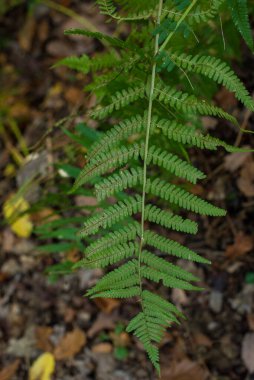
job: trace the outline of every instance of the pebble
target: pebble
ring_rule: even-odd
[[[222,309],[223,305],[223,295],[220,291],[214,290],[213,290],[210,295],[209,304],[210,309],[214,312],[216,313],[220,313]]]

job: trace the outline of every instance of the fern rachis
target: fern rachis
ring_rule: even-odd
[[[253,101],[238,78],[221,60],[205,55],[195,55],[179,51],[174,44],[174,37],[189,38],[188,30],[216,16],[224,0],[217,0],[213,2],[176,0],[154,0],[138,2],[97,0],[102,13],[121,21],[127,20],[142,25],[141,29],[134,30],[126,40],[105,35],[81,30],[71,30],[66,33],[84,35],[106,41],[120,51],[115,64],[113,56],[107,54],[100,64],[91,60],[89,68],[103,81],[96,79],[90,88],[100,100],[100,105],[90,112],[90,116],[102,122],[105,118],[112,125],[92,147],[88,152],[86,164],[76,181],[74,190],[96,179],[95,192],[99,202],[111,197],[114,202],[86,219],[80,237],[98,236],[85,250],[84,257],[76,264],[76,268],[119,266],[102,277],[87,294],[91,297],[138,298],[141,310],[129,323],[127,330],[140,339],[154,366],[159,372],[159,356],[158,345],[166,329],[183,316],[176,307],[156,294],[146,289],[148,282],[160,283],[169,288],[178,288],[188,290],[201,290],[196,284],[197,278],[170,261],[173,256],[201,264],[210,264],[207,259],[158,232],[158,228],[192,234],[197,233],[197,222],[178,214],[181,209],[208,216],[224,216],[226,211],[192,194],[183,182],[195,183],[206,176],[186,160],[185,147],[193,146],[197,148],[215,150],[222,147],[231,152],[238,149],[222,141],[198,130],[195,123],[200,115],[216,116],[237,125],[234,117],[210,102],[188,93],[181,81],[182,69],[227,86],[248,109],[254,110]],[[83,57],[80,61],[73,59],[64,62],[73,68],[87,70],[87,59]],[[180,71],[178,83],[174,83],[174,79],[167,71],[172,62]],[[246,35],[246,18],[241,12],[241,20],[237,24],[242,34]],[[116,77],[111,73],[124,61],[127,68],[126,74],[120,70]],[[107,76],[108,80],[98,89],[95,83],[102,83]]]

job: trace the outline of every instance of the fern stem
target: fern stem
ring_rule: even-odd
[[[193,0],[192,2],[185,11],[182,15],[178,22],[177,23],[175,28],[168,36],[164,42],[160,47],[159,51],[163,51],[168,43],[171,39],[181,24],[184,20],[189,14],[193,7],[194,7],[198,0]]]
[[[155,59],[152,68],[151,81],[150,85],[148,110],[146,131],[145,146],[144,156],[143,177],[142,205],[141,214],[141,231],[139,252],[138,263],[138,274],[139,278],[140,288],[141,304],[142,302],[142,287],[141,264],[141,258],[144,241],[144,232],[145,212],[146,196],[147,174],[147,160],[148,154],[150,133],[152,116],[153,102],[154,91],[155,87],[156,67],[156,61]],[[157,19],[156,25],[160,25],[161,17],[162,12],[163,0],[159,0],[159,5]],[[159,34],[156,34],[155,38],[154,49],[154,59],[158,53],[159,49]]]

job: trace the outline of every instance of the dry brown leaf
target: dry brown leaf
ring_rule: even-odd
[[[196,344],[196,345],[201,346],[208,347],[209,349],[212,345],[213,344],[210,338],[206,335],[201,332],[197,331],[194,335],[194,340]]]
[[[226,251],[226,255],[230,258],[236,258],[240,256],[242,256],[246,254],[252,250],[254,246],[253,238],[248,235],[246,235],[242,232],[240,232],[236,235],[234,244],[227,246]]]
[[[254,314],[252,313],[253,314],[248,314],[247,317],[248,325],[250,330],[253,331],[254,331]]]
[[[110,314],[114,309],[118,307],[120,303],[118,300],[110,298],[97,298],[93,300],[100,309],[101,310],[107,314]]]
[[[11,380],[12,378],[15,374],[19,366],[21,360],[17,359],[16,360],[4,368],[0,371],[0,380]]]
[[[75,204],[80,207],[89,206],[97,206],[98,204],[97,198],[90,196],[86,196],[80,195],[75,197]]]
[[[112,345],[109,343],[99,343],[95,345],[92,348],[92,352],[95,353],[104,354],[111,353],[113,349]]]
[[[241,170],[240,177],[237,182],[238,187],[241,192],[247,197],[253,197],[254,195],[254,161],[248,161]]]
[[[71,86],[66,89],[64,93],[64,96],[66,100],[69,104],[74,105],[81,102],[84,96],[83,94],[84,94],[81,90],[73,86]]]
[[[36,342],[36,346],[40,349],[45,352],[52,352],[53,350],[53,346],[49,339],[53,331],[54,330],[50,327],[44,326],[40,327],[37,327],[35,331]]]
[[[36,21],[35,17],[31,14],[30,13],[27,17],[27,18],[24,25],[20,31],[18,37],[19,44],[21,48],[27,52],[31,49],[32,43],[36,28]]]
[[[226,155],[226,156],[224,160],[224,166],[228,171],[233,172],[241,168],[244,164],[246,160],[250,157],[252,153],[250,152],[237,152]]]
[[[54,354],[56,360],[61,360],[73,357],[77,354],[86,343],[86,335],[81,329],[77,328],[72,331],[68,333],[61,339],[60,340],[57,346],[55,347]]]
[[[166,368],[162,368],[162,371],[161,380],[188,380],[192,379],[199,380],[205,380],[208,378],[208,374],[206,370],[201,367],[197,362],[194,362],[187,358],[185,358],[179,362],[175,362],[170,366]]]
[[[113,332],[112,332],[109,334],[112,341],[114,345],[114,346],[121,347],[125,347],[129,346],[130,342],[130,338],[128,334],[125,332],[123,332],[119,334],[117,334]]]
[[[242,359],[246,367],[250,373],[253,373],[254,371],[254,333],[247,333],[244,337],[242,345],[242,351],[241,356],[242,354]]]
[[[87,335],[89,338],[93,338],[96,334],[105,329],[112,330],[115,328],[115,319],[111,316],[113,315],[108,315],[101,313],[100,313],[98,317],[89,330],[88,329]]]

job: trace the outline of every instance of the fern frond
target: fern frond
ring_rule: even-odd
[[[198,277],[171,261],[171,256],[202,264],[211,263],[190,249],[166,237],[164,229],[193,234],[197,233],[197,222],[170,212],[175,209],[191,211],[206,216],[224,216],[226,211],[187,191],[182,180],[194,183],[206,176],[182,157],[188,157],[184,146],[215,150],[221,147],[231,152],[240,150],[197,129],[199,115],[218,116],[238,126],[236,119],[220,108],[185,91],[185,81],[174,85],[176,77],[163,75],[162,69],[166,68],[168,72],[177,67],[187,76],[186,71],[206,77],[230,90],[245,106],[254,111],[254,103],[247,91],[230,67],[215,57],[204,55],[189,55],[175,51],[174,42],[180,48],[188,44],[189,48],[194,48],[194,39],[189,41],[190,32],[196,37],[195,24],[203,22],[210,28],[209,20],[219,14],[219,8],[227,0],[138,0],[97,0],[101,13],[120,21],[131,21],[140,20],[124,40],[106,34],[79,29],[69,30],[66,34],[81,35],[97,39],[114,48],[114,54],[99,53],[96,59],[71,57],[59,63],[84,72],[91,71],[93,80],[86,89],[94,94],[100,102],[88,115],[105,122],[95,122],[105,132],[88,150],[85,167],[80,171],[74,186],[75,190],[90,181],[94,182],[97,199],[102,200],[113,195],[108,206],[102,205],[102,210],[95,210],[94,214],[86,218],[81,236],[96,235],[94,241],[84,250],[84,258],[74,267],[105,268],[117,264],[117,268],[112,268],[86,293],[93,298],[100,297],[123,298],[135,297],[141,307],[141,312],[135,316],[129,324],[127,330],[139,338],[155,367],[159,372],[159,356],[158,347],[167,328],[184,316],[173,304],[145,289],[151,281],[171,289],[175,288],[198,291],[202,289],[196,285]],[[230,5],[234,22],[248,44],[252,45],[251,33],[248,20],[246,0],[233,0]],[[167,212],[152,203],[165,203],[169,204]],[[112,126],[114,120],[122,120],[116,125]],[[79,129],[80,137],[87,134]],[[107,131],[107,119],[111,129]]]
[[[185,270],[176,265],[174,265],[168,262],[164,259],[157,256],[146,250],[145,249],[142,253],[141,258],[142,263],[143,263],[167,275],[188,281],[196,281],[200,280],[197,277]]]
[[[99,183],[95,185],[96,195],[97,199],[100,201],[116,193],[135,186],[142,183],[143,177],[143,169],[139,168],[131,168],[133,169],[121,171],[110,176]],[[175,156],[161,151],[157,148],[151,147],[149,150],[148,155],[149,159],[151,159],[153,163],[158,165],[158,166],[166,169],[181,178],[186,179],[195,184],[198,178],[204,178],[204,175],[191,165]]]
[[[65,66],[71,69],[81,72],[85,74],[89,72],[90,68],[90,62],[91,62],[88,56],[84,54],[85,55],[79,56],[81,57],[73,56],[67,57],[59,61],[55,64],[54,63],[53,68],[55,68],[61,66]]]
[[[192,13],[188,14],[186,18],[187,22],[191,25],[196,24],[202,23],[200,22],[206,23],[210,20],[214,18],[218,13],[218,11],[221,6],[225,1],[226,0],[214,0],[212,1],[208,1],[204,4],[208,3],[205,8],[201,5],[198,4]],[[167,6],[163,8],[163,15],[167,16],[176,21],[178,21],[182,15],[183,12],[178,11],[177,9],[173,9],[168,6]]]
[[[145,96],[145,89],[144,85],[140,85],[142,86],[132,87],[116,92],[116,94],[111,98],[111,102],[108,106],[104,107],[100,107],[97,109],[91,112],[90,115],[92,118],[101,120],[107,117],[115,110],[119,110],[124,107],[125,107],[139,99],[143,99]]]
[[[74,186],[74,190],[93,178],[105,173],[110,170],[124,165],[133,160],[143,159],[145,152],[145,148],[144,144],[137,144],[137,143],[127,147],[123,146],[118,149],[110,151],[106,153],[101,153],[91,160],[89,164],[82,170],[77,179]],[[195,184],[197,180],[205,178],[205,174],[195,168],[187,162],[175,155],[162,150],[154,146],[151,146],[148,151],[147,158],[148,163],[151,163],[165,169],[171,173],[179,177],[187,180]],[[141,178],[142,174],[141,171],[134,171],[127,174],[121,173],[104,180],[102,184],[96,187],[100,199],[105,198],[109,194],[113,193],[119,189],[118,191],[125,188],[126,184],[130,183],[130,186],[134,186]]]
[[[128,13],[128,15],[126,16],[122,16],[117,13],[117,10],[112,0],[97,0],[97,3],[99,6],[101,14],[104,14],[110,16],[115,19],[119,21],[132,21],[143,20],[147,19],[152,15],[154,11],[153,9],[147,10],[143,10],[138,12],[132,13]]]
[[[184,246],[175,241],[168,239],[149,230],[146,230],[144,236],[144,240],[146,244],[156,248],[163,252],[180,258],[183,259],[195,262],[206,264],[210,264],[211,262]]]
[[[148,324],[148,320],[144,312],[140,312],[137,316],[132,319],[127,328],[127,332],[132,332],[142,343],[150,359],[158,372],[160,370],[159,361],[159,354],[158,349],[153,343],[154,341],[158,343],[161,339],[163,332],[163,328],[158,322],[156,328],[156,329],[152,326]]]
[[[88,295],[96,293],[106,289],[110,290],[112,286],[124,280],[126,280],[133,277],[133,276],[137,275],[137,261],[135,260],[131,260],[126,263],[115,269],[107,274],[98,281],[95,286],[88,291]]]
[[[120,63],[119,59],[118,58],[114,53],[110,52],[105,52],[97,54],[96,54],[90,62],[90,66],[92,71],[94,72],[99,71],[106,69],[108,69],[114,67]]]
[[[138,286],[134,286],[126,289],[119,289],[106,291],[92,295],[91,298],[98,298],[96,297],[103,298],[131,298],[135,296],[139,296],[140,294],[140,289]]]
[[[186,191],[178,186],[171,184],[159,179],[156,179],[152,181],[148,179],[146,188],[146,192],[160,197],[170,202],[171,203],[200,214],[202,215],[217,216],[223,216],[226,214],[225,210],[214,206],[202,199]]]
[[[156,118],[153,123],[154,123],[154,128],[158,128],[162,133],[165,136],[169,139],[179,143],[185,144],[197,147],[201,149],[217,150],[218,147],[222,147],[228,152],[234,152],[241,151],[239,147],[232,146],[217,138],[213,137],[208,134],[204,135],[194,127],[187,125],[179,124],[178,122],[165,119],[161,119],[159,120]]]
[[[102,33],[98,32],[93,32],[83,29],[70,29],[65,31],[65,35],[75,35],[84,36],[97,39],[99,40],[103,40],[109,43],[111,46],[120,48],[124,49],[128,48],[129,49],[133,49],[133,45],[131,45],[124,41],[115,37],[112,37]]]
[[[113,2],[114,1],[108,0],[96,0],[96,2],[98,5],[100,9],[100,13],[103,14],[114,17],[115,11],[116,13],[116,8]]]
[[[128,170],[123,170],[118,173],[116,173],[103,180],[99,183],[95,185],[95,189],[96,197],[99,201],[101,201],[110,196],[118,192],[131,188],[135,187],[137,185],[142,183],[143,173],[143,168],[132,168]]]
[[[237,98],[248,108],[254,112],[254,102],[252,98],[249,94],[244,85],[227,64],[219,59],[211,56],[201,56],[199,55],[193,56],[182,53],[181,54],[171,53],[170,57],[176,65],[184,69],[194,73],[201,74],[211,79],[219,84],[223,84],[228,90],[234,92]]]
[[[199,287],[195,286],[191,284],[186,281],[178,279],[177,278],[164,273],[157,270],[153,267],[142,266],[141,269],[141,273],[143,277],[149,280],[154,282],[159,283],[162,281],[163,285],[170,288],[174,288],[192,291],[199,291],[202,289]]]
[[[241,34],[247,44],[252,51],[253,49],[253,42],[252,31],[251,26],[249,20],[248,11],[247,0],[227,0],[229,6],[231,11],[233,21],[236,27]]]
[[[113,246],[120,244],[126,243],[127,241],[134,240],[137,235],[138,237],[140,230],[140,225],[138,222],[134,221],[129,223],[125,226],[123,226],[118,230],[110,233],[96,241],[91,244],[86,248],[84,253],[86,257],[90,257],[99,252],[108,249]]]
[[[134,256],[134,253],[138,251],[139,245],[132,243],[124,244],[119,244],[112,247],[105,249],[107,250],[97,252],[90,256],[80,261],[76,267],[99,268],[104,268],[108,266],[108,265],[112,265],[120,261]]]
[[[220,108],[209,104],[203,100],[199,100],[193,95],[191,95],[162,84],[155,86],[154,94],[157,100],[165,105],[169,105],[174,108],[178,111],[188,114],[196,114],[214,116],[218,116],[227,120],[231,122],[236,125],[238,124],[235,118],[231,115],[224,111]]]
[[[183,232],[191,234],[196,234],[197,232],[197,224],[193,221],[188,219],[184,219],[181,217],[170,212],[162,210],[154,205],[148,204],[145,208],[145,215],[144,213],[145,220],[162,226],[179,232]]]
[[[131,160],[138,160],[140,157],[140,151],[144,149],[144,145],[134,144],[127,147],[123,146],[121,148],[110,151],[106,153],[101,153],[97,155],[94,159],[89,162],[81,172],[76,180],[73,188],[74,190],[86,183],[93,178],[105,173],[111,169],[119,167],[124,165]]]
[[[141,133],[144,129],[144,118],[140,115],[136,115],[128,119],[124,120],[118,124],[114,126],[109,130],[104,133],[100,140],[95,142],[92,146],[88,155],[87,156],[87,161],[90,161],[91,159],[102,151],[106,151],[110,148],[114,147],[114,146],[119,144],[122,140],[126,139],[135,134]]]
[[[102,212],[91,217],[85,222],[84,227],[80,232],[80,236],[83,237],[88,236],[97,232],[101,228],[110,228],[111,226],[127,217],[139,212],[140,212],[141,208],[142,199],[140,195],[136,195],[135,197],[127,197],[122,201],[120,201],[114,205],[107,208]]]
[[[184,318],[184,315],[178,310],[176,306],[169,302],[164,299],[158,295],[147,290],[144,290],[142,294],[142,298],[144,303],[147,310],[152,310],[156,309],[157,310],[161,313],[168,315],[169,314],[174,314],[180,317]]]

